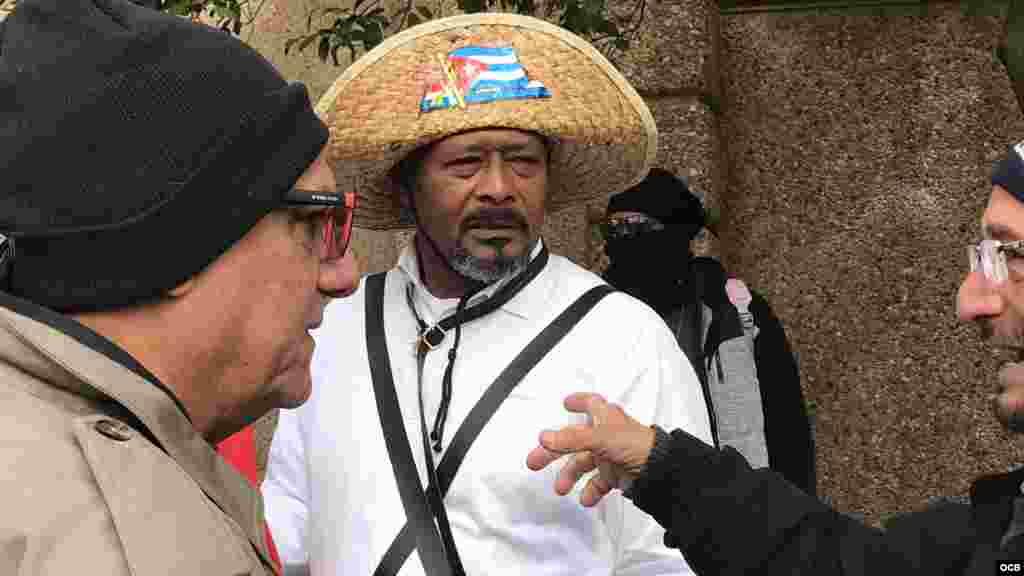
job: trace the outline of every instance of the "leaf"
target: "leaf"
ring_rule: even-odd
[[[618,27],[616,23],[601,16],[597,21],[596,30],[601,33],[610,36],[618,37],[620,34]]]
[[[533,15],[536,10],[536,6],[533,0],[517,0],[516,5],[516,11],[522,14],[529,15]]]
[[[384,37],[384,31],[377,23],[368,27],[364,30],[363,41],[365,49],[370,49],[382,42]]]
[[[170,6],[170,11],[174,14],[180,16],[186,16],[192,13],[193,9],[191,0],[175,0]]]
[[[329,56],[330,50],[330,37],[321,37],[318,47],[318,56],[321,61],[326,63]]]

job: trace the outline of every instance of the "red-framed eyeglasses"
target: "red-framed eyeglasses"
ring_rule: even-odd
[[[321,234],[322,239],[320,256],[322,260],[327,261],[340,259],[345,255],[351,236],[354,212],[356,205],[356,194],[352,191],[342,193],[329,191],[318,191],[295,189],[291,189],[284,193],[283,202],[288,205],[301,206],[326,207],[317,214],[322,221]]]

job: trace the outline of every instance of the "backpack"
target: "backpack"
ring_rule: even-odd
[[[684,305],[665,319],[694,368],[702,385],[716,446],[732,446],[747,458],[753,467],[768,466],[808,494],[816,494],[816,472],[812,429],[801,387],[798,366],[782,325],[765,299],[758,293],[745,289],[741,281],[730,277],[718,261],[708,257],[695,257],[690,260]]]

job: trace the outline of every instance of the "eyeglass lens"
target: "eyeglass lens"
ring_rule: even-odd
[[[968,246],[967,251],[970,272],[981,271],[987,279],[997,282],[1004,282],[1008,277],[1006,257],[1002,249],[1002,243],[995,240],[983,240],[976,245]]]
[[[648,232],[660,230],[662,227],[653,221],[647,220],[622,220],[620,221],[609,221],[604,226],[605,237],[610,239],[627,238]]]
[[[353,193],[347,193],[345,200],[345,205],[326,211],[324,218],[323,241],[323,250],[324,258],[328,260],[340,259],[345,255],[350,240],[355,202],[355,197]]]

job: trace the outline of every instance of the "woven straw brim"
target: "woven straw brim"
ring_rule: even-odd
[[[552,183],[548,196],[549,212],[599,199],[637,184],[645,176],[657,152],[657,131],[649,108],[621,74],[588,42],[561,28],[534,18],[511,14],[487,13],[451,17],[425,23],[391,37],[351,65],[318,102],[317,111],[331,130],[328,157],[341,186],[355,186],[358,197],[355,225],[372,229],[396,229],[410,226],[399,221],[398,202],[387,173],[413,149],[453,134],[484,128],[509,128],[538,132],[556,141],[552,153]],[[505,100],[421,113],[418,105],[424,93],[423,71],[435,65],[453,49],[471,43],[499,43],[513,46],[529,79],[542,82],[552,94],[549,98]]]

